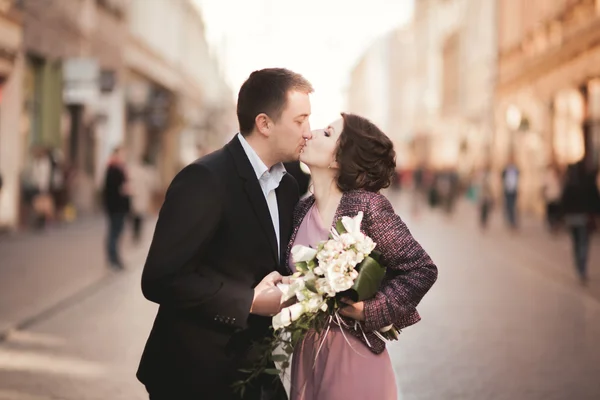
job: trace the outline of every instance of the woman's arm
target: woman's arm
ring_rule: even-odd
[[[378,292],[375,297],[364,302],[365,328],[370,331],[378,330],[391,324],[406,326],[405,320],[416,312],[416,307],[437,279],[437,268],[427,253],[414,238],[405,224],[399,216],[395,214],[390,202],[381,194],[377,194],[368,200],[365,216],[364,233],[372,238],[376,245],[375,250],[381,253],[381,261],[387,268],[386,276]]]

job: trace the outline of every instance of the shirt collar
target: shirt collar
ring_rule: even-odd
[[[269,179],[273,179],[278,185],[286,172],[285,166],[281,163],[276,164],[269,169],[260,158],[256,152],[243,136],[244,135],[238,134],[238,138],[252,166],[258,180]]]

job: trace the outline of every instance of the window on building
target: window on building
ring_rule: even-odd
[[[585,149],[583,131],[584,110],[585,104],[583,97],[576,89],[570,89],[561,92],[555,97],[554,106],[554,152],[559,163],[564,165],[578,161],[583,157]]]

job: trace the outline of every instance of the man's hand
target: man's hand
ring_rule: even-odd
[[[264,316],[272,316],[278,313],[281,308],[281,304],[282,292],[276,285],[282,281],[282,277],[278,272],[274,271],[268,275],[258,284],[254,290],[254,296],[252,305],[249,313]]]
[[[347,305],[341,308],[339,312],[343,316],[351,318],[360,321],[365,321],[364,306],[364,302],[358,302],[356,303],[349,299],[345,298],[341,301]]]

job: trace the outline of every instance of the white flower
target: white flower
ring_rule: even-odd
[[[320,295],[315,295],[315,296],[309,299],[306,304],[306,307],[309,313],[316,313],[322,306],[323,301],[323,297]]]
[[[294,263],[303,262],[307,262],[315,258],[316,253],[317,255],[317,250],[312,248],[300,245],[296,245],[291,249],[292,257]]]
[[[325,244],[323,249],[331,253],[338,253],[343,251],[344,249],[343,245],[340,241],[336,240],[328,240]]]
[[[346,230],[349,234],[353,235],[356,233],[360,233],[361,222],[362,222],[363,217],[363,213],[361,210],[355,217],[351,218],[347,216],[342,217],[342,224]]]
[[[355,251],[351,250],[348,250],[346,251],[340,255],[339,259],[342,264],[343,265],[348,269],[352,268],[353,270],[359,262],[363,260],[360,257]]]
[[[280,312],[272,318],[272,324],[274,329],[277,330],[288,326],[294,321],[301,317],[306,311],[304,305],[301,303],[296,303],[289,307],[284,308]]]
[[[291,298],[296,294],[293,290],[290,290],[290,284],[279,283],[277,286],[281,291],[282,293],[282,301],[286,301]]]
[[[370,254],[374,249],[376,245],[370,237],[366,236],[365,236],[363,240],[359,241],[355,246],[358,251],[366,256]]]
[[[333,291],[339,293],[349,289],[353,286],[354,280],[349,276],[345,274],[333,274],[328,277],[328,282]]]
[[[330,276],[336,274],[342,274],[344,273],[346,269],[344,261],[341,259],[337,259],[332,262],[324,266],[325,268],[325,276]]]
[[[318,278],[315,284],[318,292],[327,295],[327,297],[334,297],[336,293],[331,287],[327,278]]]
[[[348,233],[343,233],[345,234],[340,235],[340,240],[345,249],[349,249],[348,248],[356,243],[356,239],[355,238],[352,234]]]

